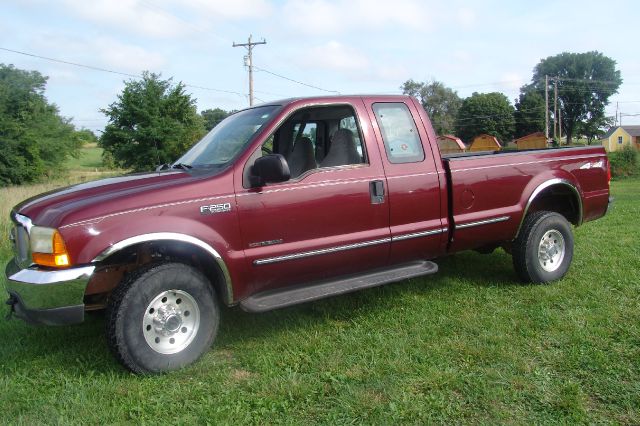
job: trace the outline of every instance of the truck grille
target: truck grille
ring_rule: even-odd
[[[20,267],[26,267],[31,264],[30,241],[29,232],[31,225],[30,219],[24,216],[12,213],[11,218],[14,226],[12,228],[10,232],[10,237],[12,241],[13,249],[16,262]]]

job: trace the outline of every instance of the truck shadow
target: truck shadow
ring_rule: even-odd
[[[440,270],[437,274],[421,278],[416,278],[300,305],[260,314],[247,313],[238,308],[225,309],[222,313],[220,334],[216,345],[234,345],[250,340],[267,338],[271,336],[311,327],[329,321],[356,321],[361,316],[396,307],[406,303],[415,295],[425,294],[427,297],[436,290],[456,286],[467,286],[493,288],[521,286],[511,264],[511,257],[501,250],[489,255],[483,255],[473,252],[458,254],[436,260]],[[464,289],[450,290],[464,292]]]
[[[232,348],[250,341],[265,341],[283,334],[313,328],[329,321],[356,321],[363,315],[369,316],[407,303],[413,296],[423,294],[429,297],[429,293],[455,286],[490,287],[507,287],[520,285],[512,268],[510,257],[501,251],[490,255],[482,255],[475,253],[464,253],[437,260],[440,269],[436,275],[414,279],[261,314],[247,313],[238,308],[222,308],[220,332],[213,350],[217,348]],[[104,327],[104,316],[99,313],[86,315],[85,323],[76,326],[60,327],[30,326],[18,320],[0,321],[0,333],[6,341],[0,348],[0,357],[3,361],[0,372],[29,376],[35,367],[53,371],[62,371],[83,376],[92,375],[130,375],[111,355],[105,342]],[[8,312],[8,307],[1,307],[0,314],[3,318]]]

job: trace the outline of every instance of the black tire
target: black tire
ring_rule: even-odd
[[[515,270],[520,279],[527,283],[545,283],[560,279],[566,274],[572,261],[574,240],[570,224],[563,215],[553,212],[539,211],[527,215],[520,232],[513,244],[512,257]],[[556,251],[563,251],[562,257]]]
[[[145,267],[127,276],[111,295],[106,313],[106,334],[108,346],[120,363],[133,372],[140,374],[159,373],[181,368],[194,362],[210,348],[217,334],[219,322],[219,309],[216,294],[206,277],[196,269],[181,263],[162,263]],[[154,310],[154,316],[147,311],[151,303],[161,304],[160,308]],[[193,321],[197,314],[198,324],[192,323],[187,331],[186,321]],[[174,353],[160,353],[168,345],[168,351],[178,350]],[[171,348],[169,342],[175,343],[177,337],[179,346]],[[162,296],[168,294],[169,300]]]

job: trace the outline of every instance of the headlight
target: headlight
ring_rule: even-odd
[[[44,266],[59,267],[70,266],[70,259],[63,239],[61,235],[56,229],[37,226],[33,226],[30,232],[30,243],[33,263]]]

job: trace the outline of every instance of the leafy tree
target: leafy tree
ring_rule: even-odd
[[[74,132],[74,126],[66,119],[60,116],[57,106],[48,102],[44,95],[47,78],[36,71],[27,71],[18,69],[11,65],[0,64],[0,185],[20,184],[39,180],[46,176],[51,176],[63,172],[65,161],[68,157],[78,155],[81,144]]]
[[[462,102],[461,98],[457,95],[457,92],[447,87],[442,83],[434,80],[427,83],[416,82],[410,79],[401,86],[403,93],[417,98],[422,104],[429,116],[436,132],[438,135],[449,134],[454,132],[455,119]]]
[[[583,53],[570,53],[566,52],[543,59],[535,66],[532,81],[532,87],[544,96],[545,75],[552,77],[558,77],[558,86],[559,108],[562,115],[563,130],[567,137],[567,143],[571,143],[572,138],[581,127],[589,122],[591,126],[598,124],[603,125],[604,110],[611,96],[616,93],[622,82],[620,71],[616,69],[616,61],[596,51]]]
[[[209,109],[205,110],[200,113],[204,121],[205,130],[209,131],[212,129],[223,120],[233,112],[231,111],[226,111],[219,108]]]
[[[604,112],[600,112],[593,115],[583,122],[578,123],[577,129],[577,133],[586,136],[589,145],[605,133],[604,128],[608,128],[614,125],[615,117],[608,117],[604,116]]]
[[[202,117],[196,113],[195,99],[185,92],[183,83],[173,85],[172,79],[162,80],[158,74],[144,72],[142,80],[132,80],[125,82],[125,87],[117,100],[107,108],[100,110],[108,117],[109,121],[100,139],[100,144],[104,149],[107,157],[111,155],[116,165],[138,171],[150,170],[159,164],[172,162],[182,154],[195,142],[202,137],[204,130]]]
[[[458,112],[456,122],[456,126],[457,136],[469,143],[475,136],[485,133],[495,136],[502,141],[510,140],[514,133],[515,128],[514,109],[509,100],[504,94],[496,92],[479,94],[474,92],[471,97],[465,99],[462,104]]]
[[[76,136],[81,144],[84,145],[88,144],[97,143],[98,142],[98,138],[96,136],[91,130],[85,128],[80,130],[76,131]]]
[[[521,89],[519,97],[516,101],[515,106],[516,110],[514,114],[515,122],[515,137],[518,138],[536,132],[543,132],[545,129],[545,102],[544,97],[534,90],[530,90],[526,86]]]

